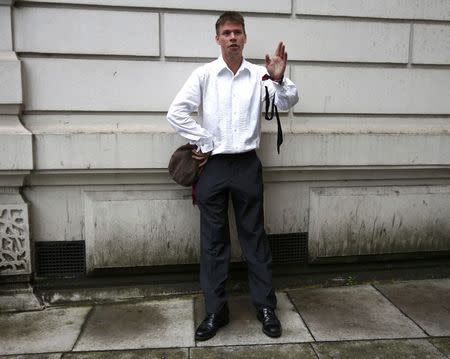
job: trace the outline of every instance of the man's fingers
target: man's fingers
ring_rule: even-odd
[[[207,163],[208,159],[208,157],[204,158],[204,160],[199,164],[199,168],[200,166],[201,168]]]
[[[208,160],[209,156],[200,152],[198,152],[194,150],[192,150],[192,158],[198,161],[200,161],[199,166],[199,167],[203,167],[206,163]]]
[[[205,156],[192,155],[192,158],[198,161],[200,161],[199,166],[199,167],[203,167],[207,162],[209,157]]]
[[[280,42],[278,45],[276,50],[275,53],[276,56],[280,56],[281,57],[283,53],[283,50],[282,49],[284,45],[283,42]]]

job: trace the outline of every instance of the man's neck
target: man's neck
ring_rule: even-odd
[[[242,63],[243,59],[242,55],[241,57],[233,58],[222,56],[225,62],[228,67],[233,73],[234,74],[236,74]]]

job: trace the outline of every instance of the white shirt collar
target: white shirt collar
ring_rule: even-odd
[[[216,63],[217,64],[215,69],[217,75],[222,71],[225,69],[227,69],[231,71],[228,67],[222,56],[219,56]],[[238,74],[243,71],[246,70],[250,72],[250,63],[243,58],[241,65],[236,74]]]

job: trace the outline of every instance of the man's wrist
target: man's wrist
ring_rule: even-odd
[[[283,76],[282,74],[280,78],[276,79],[273,77],[267,74],[265,74],[262,78],[263,81],[269,80],[269,79],[273,81],[273,82],[277,82],[280,86],[281,85],[284,79],[284,73]]]
[[[281,85],[284,79],[284,75],[280,75],[282,76],[278,79],[276,79],[272,78],[272,81],[276,82],[280,85]]]

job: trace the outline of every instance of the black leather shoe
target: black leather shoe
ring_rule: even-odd
[[[282,330],[281,324],[276,315],[273,308],[268,307],[264,307],[257,311],[257,318],[263,325],[262,329],[265,334],[270,337],[276,338],[281,336]]]
[[[204,341],[214,337],[218,330],[229,323],[229,310],[227,304],[225,304],[219,313],[206,314],[208,315],[206,317],[198,327],[195,333],[195,339],[200,341]]]

